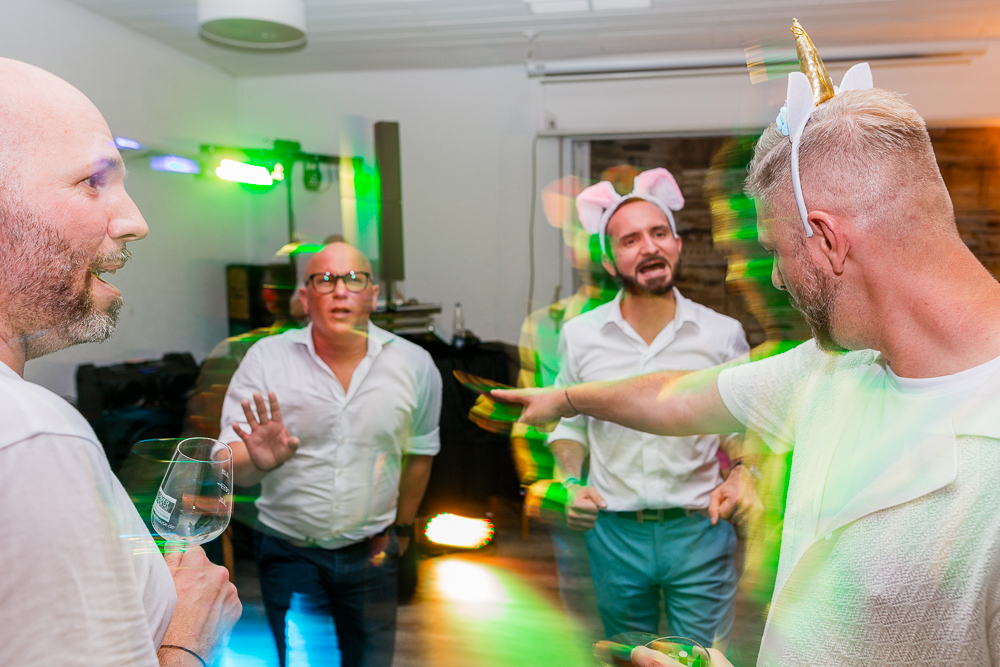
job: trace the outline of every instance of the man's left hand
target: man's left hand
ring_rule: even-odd
[[[752,477],[740,466],[736,466],[731,471],[727,479],[712,491],[710,498],[709,515],[712,525],[716,525],[720,518],[727,520],[736,525],[743,525],[751,514],[764,510],[755,489]]]

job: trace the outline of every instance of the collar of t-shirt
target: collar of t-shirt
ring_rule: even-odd
[[[12,379],[23,380],[23,378],[15,371],[7,365],[4,362],[0,361],[0,374],[8,377]]]
[[[682,296],[678,289],[674,286],[673,293],[676,305],[675,314],[673,320],[665,326],[647,347],[651,348],[663,347],[673,339],[676,333],[686,322],[698,327],[699,325],[689,300]],[[646,347],[646,342],[625,319],[621,311],[621,303],[625,293],[623,288],[611,302],[605,326],[612,324],[618,327],[625,335]]]
[[[888,386],[904,394],[919,395],[941,394],[955,392],[961,393],[974,391],[1000,370],[1000,356],[985,363],[951,375],[929,378],[907,378],[899,376],[886,363],[887,382]]]

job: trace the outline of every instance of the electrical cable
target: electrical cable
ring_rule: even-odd
[[[535,251],[534,236],[537,189],[537,150],[538,134],[533,138],[532,147],[531,174],[532,181],[531,186],[531,202],[529,218],[529,287],[527,312],[529,317],[534,310],[535,264]]]

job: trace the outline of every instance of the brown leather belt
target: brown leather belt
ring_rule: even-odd
[[[646,521],[653,521],[660,523],[684,517],[688,514],[687,510],[680,508],[668,508],[664,509],[647,509],[635,511],[621,512],[614,512],[618,516],[635,520],[639,523],[643,523]]]

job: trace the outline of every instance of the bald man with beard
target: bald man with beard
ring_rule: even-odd
[[[233,447],[235,480],[240,485],[261,484],[255,552],[266,610],[282,665],[304,659],[317,663],[337,657],[328,655],[337,644],[344,667],[389,665],[392,661],[395,635],[398,557],[406,551],[413,533],[413,522],[428,481],[433,457],[438,451],[442,380],[430,356],[425,350],[370,323],[369,317],[379,293],[368,259],[353,247],[337,241],[310,258],[304,287],[298,292],[311,324],[260,341],[250,348],[233,377],[223,405],[221,438]]]
[[[239,618],[241,606],[225,569],[210,564],[200,547],[162,557],[124,489],[112,473],[100,443],[83,417],[62,399],[46,389],[23,380],[25,362],[73,345],[107,340],[112,334],[123,302],[119,291],[99,276],[120,269],[131,256],[125,244],[145,238],[148,230],[142,216],[124,189],[125,168],[103,116],[82,93],[54,75],[21,62],[0,58],[0,267],[0,489],[0,629],[0,664],[49,666],[196,665],[212,660],[220,640]]]
[[[495,392],[526,405],[523,420],[539,424],[580,413],[666,436],[752,430],[777,452],[793,450],[777,577],[757,664],[790,666],[967,664],[1000,666],[1000,443],[1000,285],[963,243],[923,119],[896,93],[873,89],[842,91],[813,111],[802,134],[799,163],[805,214],[800,216],[793,193],[791,143],[774,123],[766,129],[756,148],[747,185],[757,204],[759,242],[775,255],[773,283],[788,292],[813,329],[814,339],[784,354],[736,367],[685,374],[661,372],[616,383],[582,384],[557,392]],[[649,652],[637,649],[634,661],[643,667],[657,663]]]

